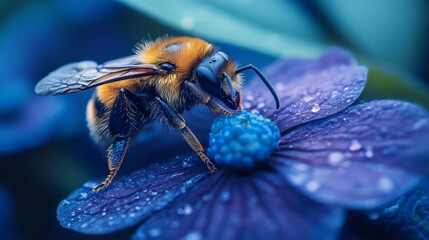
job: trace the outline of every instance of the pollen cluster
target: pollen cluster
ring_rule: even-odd
[[[269,120],[258,114],[252,114],[244,110],[242,112],[231,117],[219,116],[214,122],[211,128],[211,132],[209,138],[210,145],[208,149],[208,154],[217,164],[232,166],[241,169],[250,168],[269,157],[273,150],[277,148],[280,137],[279,129]]]

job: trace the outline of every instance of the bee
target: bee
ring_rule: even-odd
[[[278,109],[280,104],[279,98],[272,85],[260,70],[252,65],[248,65],[240,67],[223,52],[211,44],[201,39],[188,37],[166,37],[139,45],[134,55],[110,61],[100,65],[92,61],[84,61],[65,65],[54,71],[38,82],[35,88],[36,93],[42,95],[57,95],[73,93],[96,87],[95,93],[89,101],[86,108],[87,124],[91,135],[95,142],[107,148],[107,161],[109,173],[103,182],[91,188],[96,192],[108,186],[113,180],[120,168],[130,144],[146,123],[155,120],[163,120],[173,128],[181,131],[184,139],[190,147],[206,165],[211,174],[218,169],[206,155],[200,142],[188,127],[181,114],[186,109],[190,109],[198,104],[205,104],[213,113],[231,116],[242,110],[241,96],[242,78],[240,73],[250,69],[254,70],[273,95]]]

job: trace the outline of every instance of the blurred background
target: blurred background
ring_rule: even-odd
[[[104,177],[107,172],[104,152],[90,140],[85,121],[85,106],[93,90],[65,96],[51,97],[36,96],[33,90],[36,83],[50,72],[64,64],[84,60],[94,60],[100,63],[132,54],[136,44],[145,40],[153,40],[160,36],[196,36],[217,44],[234,59],[243,64],[251,63],[262,68],[280,57],[315,56],[328,47],[334,45],[345,47],[353,52],[361,62],[369,66],[370,71],[368,83],[361,100],[385,98],[403,99],[419,103],[429,109],[429,2],[424,0],[395,1],[383,0],[376,1],[368,0],[353,1],[345,0],[267,0],[263,1],[247,0],[168,1],[164,0],[81,1],[65,0],[16,1],[0,0],[0,225],[1,239],[127,239],[135,230],[131,229],[105,236],[86,236],[61,228],[56,219],[56,208],[59,202],[83,183],[91,179]],[[139,143],[143,150],[131,151],[122,169],[121,174],[135,170],[149,163],[140,161],[143,155],[152,161],[180,154],[181,148],[174,144],[160,156],[155,154],[160,148],[145,145],[148,139],[168,138],[172,143],[177,143],[174,133],[165,132],[160,126],[155,125],[146,133],[142,134]],[[379,227],[380,223],[368,221],[365,214],[351,212],[341,239],[376,239],[391,234]]]

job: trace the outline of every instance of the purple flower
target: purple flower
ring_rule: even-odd
[[[278,127],[281,137],[277,148],[264,160],[258,159],[257,167],[242,169],[222,165],[217,173],[209,175],[204,165],[194,154],[179,157],[118,178],[104,191],[97,194],[88,191],[96,182],[88,182],[60,203],[57,214],[61,225],[79,232],[91,234],[109,233],[142,222],[133,239],[167,239],[336,239],[344,220],[344,208],[359,209],[371,209],[396,198],[417,184],[429,169],[427,140],[429,132],[429,114],[421,107],[405,102],[393,100],[373,101],[352,106],[362,91],[366,82],[367,70],[364,66],[358,65],[351,55],[343,50],[334,48],[326,52],[317,59],[289,59],[280,61],[264,71],[280,95],[282,107],[277,111],[271,96],[265,88],[260,87],[261,82],[253,81],[243,92],[244,108],[253,113],[259,113],[270,120]],[[247,166],[248,161],[242,161],[243,165]]]

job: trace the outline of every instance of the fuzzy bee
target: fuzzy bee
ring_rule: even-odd
[[[131,142],[147,122],[157,119],[163,120],[176,129],[180,130],[185,140],[207,166],[208,170],[212,173],[216,171],[216,167],[206,155],[202,146],[194,134],[187,126],[181,114],[185,109],[189,109],[198,104],[204,104],[213,112],[217,114],[233,115],[241,110],[241,91],[242,79],[239,73],[252,68],[271,92],[279,108],[279,99],[273,87],[260,70],[252,65],[238,67],[226,54],[210,44],[198,38],[182,37],[173,37],[160,39],[140,45],[135,55],[114,60],[99,65],[92,61],[84,61],[63,66],[54,71],[40,81],[35,88],[36,93],[42,95],[57,95],[73,93],[95,87],[96,91],[88,103],[86,112],[88,125],[92,138],[98,143],[106,146],[109,174],[103,182],[92,189],[97,192],[110,184],[119,170]]]

